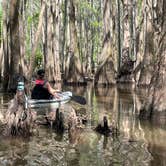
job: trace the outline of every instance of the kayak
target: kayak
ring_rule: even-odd
[[[50,99],[46,100],[48,99],[27,99],[27,103],[28,107],[33,108],[49,107],[52,107],[57,108],[66,103],[70,101],[72,97],[72,92],[68,91],[64,92],[58,93],[59,98]]]

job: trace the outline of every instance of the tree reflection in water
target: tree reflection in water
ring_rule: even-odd
[[[138,91],[129,87],[125,88],[123,87],[117,88],[115,87],[94,89],[92,86],[88,86],[86,91],[85,88],[73,88],[72,91],[87,98],[87,106],[84,107],[85,112],[82,111],[88,119],[84,130],[82,130],[78,133],[76,132],[73,137],[76,136],[76,142],[70,142],[67,130],[61,138],[52,130],[51,132],[50,128],[42,127],[39,128],[39,135],[31,137],[28,141],[19,140],[17,143],[10,143],[14,140],[9,141],[0,139],[0,165],[66,165],[79,166],[91,165],[100,166],[123,165],[142,165],[140,166],[149,165],[155,166],[156,165],[166,165],[166,141],[165,143],[166,134],[165,125],[158,123],[162,121],[157,121],[157,126],[155,123],[151,124],[146,122],[140,122],[137,117],[139,108],[141,107],[141,103],[143,102],[146,91],[142,90]],[[120,135],[117,135],[106,137],[95,132],[93,128],[102,120],[103,116],[107,116],[110,124],[115,125],[120,131]],[[69,91],[69,87],[64,87]],[[3,103],[8,102],[3,100]],[[3,98],[2,94],[1,98]]]

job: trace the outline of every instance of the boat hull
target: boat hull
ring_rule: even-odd
[[[52,107],[57,108],[66,103],[69,102],[72,96],[72,92],[68,91],[67,92],[63,92],[58,94],[60,98],[58,99],[52,99],[48,100],[42,99],[38,100],[34,99],[28,99],[28,107],[33,108],[39,108],[48,107]]]

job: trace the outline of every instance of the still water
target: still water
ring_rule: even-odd
[[[83,107],[72,102],[68,103],[78,109],[77,114],[84,114],[88,120],[83,131],[73,134],[76,138],[72,142],[67,131],[62,135],[55,134],[54,129],[51,129],[45,126],[39,126],[37,134],[25,140],[17,138],[17,139],[7,139],[0,138],[0,166],[76,166],[166,166],[166,134],[165,115],[152,122],[140,122],[137,117],[141,104],[145,99],[146,90],[135,90],[130,87],[125,88],[121,87],[99,88],[95,89],[90,86],[85,87],[80,87],[76,88],[68,87],[64,87],[64,90],[70,90],[76,94],[84,96],[87,101],[87,105]],[[106,137],[95,132],[94,132],[93,128],[102,120],[103,116],[107,116],[109,120],[109,124],[116,126],[120,132],[118,135]],[[0,93],[0,119],[3,119],[3,112],[5,112],[7,108],[6,103],[12,98],[12,94],[4,94]]]

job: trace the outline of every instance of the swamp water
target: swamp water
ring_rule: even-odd
[[[84,114],[88,120],[84,129],[81,133],[72,133],[78,138],[70,140],[68,130],[62,135],[56,134],[54,130],[44,126],[38,126],[38,133],[26,140],[18,139],[4,139],[0,137],[0,166],[76,166],[166,166],[166,135],[165,116],[160,117],[159,119],[150,123],[148,122],[140,122],[137,117],[139,108],[144,100],[146,90],[133,91],[131,87],[125,88],[102,88],[94,89],[89,86],[85,88],[81,87],[77,88],[64,87],[65,90],[70,90],[76,94],[84,96],[87,101],[87,106],[81,107],[74,102],[68,103],[78,108],[77,114]],[[111,123],[119,129],[120,133],[117,135],[106,137],[95,132],[93,129],[104,116],[108,116],[109,124]],[[6,111],[7,107],[6,103],[13,97],[9,94],[4,94],[0,93],[0,119],[4,118],[2,112]]]

